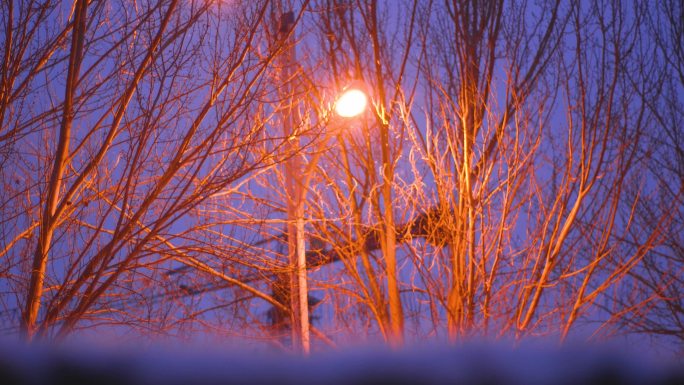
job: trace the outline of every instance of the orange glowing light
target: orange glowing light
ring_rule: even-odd
[[[335,105],[335,110],[338,115],[345,118],[351,118],[359,115],[365,111],[368,102],[366,94],[361,90],[352,88],[346,91],[340,96]]]

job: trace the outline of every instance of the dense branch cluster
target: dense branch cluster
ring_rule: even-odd
[[[682,5],[680,1],[621,3],[541,1],[298,0],[231,2],[197,0],[75,1],[21,0],[0,3],[0,327],[3,335],[53,339],[104,332],[116,338],[217,338],[266,343],[288,349],[296,337],[295,264],[295,215],[304,222],[311,330],[314,347],[380,339],[393,346],[426,339],[458,341],[472,337],[521,339],[540,335],[605,339],[621,334],[642,342],[645,336],[667,350],[683,342],[684,210],[684,101]],[[350,119],[334,116],[334,96],[351,84],[364,84],[371,106],[363,115]]]

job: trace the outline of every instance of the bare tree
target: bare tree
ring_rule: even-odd
[[[72,9],[49,2],[4,3],[3,7],[4,47],[2,80],[2,179],[5,186],[2,199],[3,275],[8,278],[3,285],[4,323],[12,330],[21,325],[28,340],[36,336],[63,336],[78,328],[102,324],[127,325],[163,331],[175,316],[170,307],[153,303],[151,295],[170,278],[162,271],[172,266],[171,260],[193,267],[197,275],[207,275],[238,286],[267,301],[276,302],[270,296],[231,277],[190,246],[195,242],[206,242],[207,223],[198,223],[189,215],[210,197],[236,187],[247,174],[274,163],[273,153],[260,152],[266,142],[275,149],[281,138],[264,134],[264,117],[258,101],[269,91],[263,85],[263,75],[277,51],[265,51],[255,43],[263,32],[262,21],[268,2],[228,5],[199,1],[103,2],[76,1]],[[9,310],[16,307],[22,308],[20,320]]]
[[[661,239],[660,235],[669,218],[662,213],[649,220],[653,227],[642,233],[636,248],[622,248],[620,240],[635,230],[633,216],[621,217],[621,209],[637,206],[643,197],[624,192],[640,179],[643,166],[638,155],[651,128],[647,105],[638,99],[630,83],[639,35],[635,32],[643,17],[619,5],[542,3],[464,2],[407,3],[391,8],[360,2],[325,2],[317,9],[322,63],[329,73],[340,74],[337,85],[356,77],[368,83],[375,107],[372,118],[356,132],[340,134],[312,188],[315,198],[309,201],[310,215],[318,233],[313,236],[329,246],[324,259],[342,262],[344,275],[324,284],[342,309],[358,312],[358,320],[339,319],[357,329],[367,318],[389,342],[400,344],[407,320],[418,335],[447,333],[453,340],[474,335],[516,335],[558,334],[564,340],[575,330],[583,334],[611,321],[596,302],[618,303],[611,292]],[[402,20],[394,25],[377,21]]]
[[[396,347],[411,339],[555,335],[564,340],[578,334],[601,338],[625,331],[681,335],[681,208],[682,189],[681,102],[681,5],[668,1],[654,8],[596,1],[408,1],[340,0],[218,3],[162,0],[141,2],[76,1],[72,8],[49,2],[4,2],[0,133],[2,324],[8,334],[23,330],[27,336],[61,337],[80,329],[187,336],[217,335],[264,340],[283,348],[306,341],[308,311],[320,320],[311,329],[315,344],[377,337]],[[372,106],[361,118],[343,120],[331,113],[336,93],[351,85],[363,84]],[[295,255],[305,256],[309,274],[293,263]],[[301,295],[297,281],[307,283],[312,295]],[[290,11],[287,29],[279,18]]]
[[[639,265],[629,273],[630,279],[626,280],[616,301],[620,305],[606,303],[605,308],[612,316],[609,330],[614,333],[627,334],[635,332],[653,340],[659,346],[682,353],[680,346],[684,333],[684,297],[682,277],[684,266],[683,240],[684,224],[683,198],[684,190],[684,137],[682,133],[682,115],[684,111],[681,98],[684,79],[682,75],[684,30],[679,20],[684,8],[680,2],[661,2],[656,8],[642,3],[636,11],[644,18],[639,32],[648,40],[634,48],[638,55],[634,61],[630,78],[634,92],[647,107],[647,118],[652,127],[644,134],[645,142],[640,149],[640,157],[647,166],[640,175],[643,181],[625,192],[631,196],[638,194],[642,196],[635,208],[631,208],[634,226],[621,240],[625,249],[638,248],[643,242],[643,236],[657,227],[661,234],[660,242],[647,253]],[[659,218],[667,218],[666,222],[658,228]]]

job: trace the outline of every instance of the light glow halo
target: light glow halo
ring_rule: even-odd
[[[335,111],[340,117],[349,118],[357,116],[364,112],[367,106],[368,98],[364,92],[356,88],[352,88],[345,91],[337,100],[335,107]]]

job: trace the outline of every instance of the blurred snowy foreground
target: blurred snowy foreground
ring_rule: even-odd
[[[268,352],[204,350],[197,348],[175,349],[149,348],[145,349],[74,346],[65,347],[31,346],[0,341],[0,384],[124,384],[128,385],[143,384],[433,384],[684,384],[684,374],[681,361],[660,361],[624,351],[582,347],[558,349],[544,348],[510,348],[488,345],[469,345],[456,348],[442,347],[418,347],[396,352],[378,348],[360,348],[335,352],[316,353],[307,358]]]

